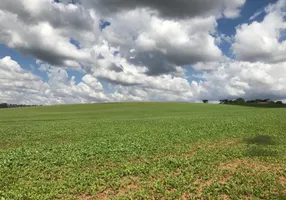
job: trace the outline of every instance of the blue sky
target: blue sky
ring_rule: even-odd
[[[284,87],[275,90],[273,85],[267,85],[268,89],[266,92],[257,88],[259,80],[254,77],[264,77],[270,73],[270,77],[264,80],[266,84],[283,85],[283,79],[276,77],[278,73],[270,71],[260,71],[266,69],[264,65],[270,65],[274,68],[277,64],[284,66],[284,42],[286,38],[286,30],[282,28],[286,18],[284,0],[249,0],[243,1],[230,0],[225,5],[223,1],[212,2],[210,7],[200,3],[209,0],[187,2],[182,1],[175,5],[178,9],[171,9],[173,2],[165,2],[170,4],[170,8],[147,1],[119,1],[115,5],[99,0],[94,1],[88,0],[79,4],[75,1],[64,0],[51,2],[38,0],[29,2],[15,1],[22,5],[16,9],[10,7],[9,0],[5,0],[0,7],[1,17],[0,46],[0,58],[6,68],[13,60],[23,69],[22,73],[29,72],[30,76],[39,77],[42,81],[37,89],[33,87],[33,98],[40,99],[37,95],[44,96],[48,104],[59,103],[106,101],[150,101],[158,99],[172,100],[195,101],[205,98],[209,98],[213,100],[224,97],[234,98],[240,96],[247,98],[264,96],[282,99]],[[27,98],[33,100],[22,91],[11,96],[15,89],[0,88],[0,101],[2,96],[14,102]],[[246,69],[254,73],[251,80],[243,74]],[[273,5],[272,11],[264,12],[267,5]],[[266,18],[273,20],[273,24],[263,23]],[[276,44],[276,35],[272,34],[278,30],[280,34]],[[46,64],[49,68],[40,67],[39,62]],[[212,39],[221,40],[220,43],[211,43]],[[21,84],[27,89],[28,81]],[[281,82],[273,84],[272,78]],[[261,35],[255,31],[261,27]],[[75,85],[69,81],[74,77]],[[258,71],[252,71],[254,64]],[[57,98],[50,102],[49,97]],[[14,22],[9,21],[14,20],[13,16],[18,16]],[[61,73],[56,73],[56,69],[60,69]],[[241,24],[247,24],[242,29]],[[3,81],[8,81],[3,75]],[[272,53],[266,50],[273,49]],[[226,61],[225,56],[231,59]],[[4,60],[7,56],[12,58]],[[182,95],[177,95],[179,90]],[[37,90],[42,93],[38,95]]]

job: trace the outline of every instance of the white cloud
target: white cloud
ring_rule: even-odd
[[[203,98],[208,98],[213,100],[217,100],[222,98],[232,98],[243,97],[248,99],[259,98],[270,98],[275,100],[278,99],[286,99],[286,62],[274,64],[266,64],[261,62],[257,62],[253,63],[248,62],[230,61],[232,62],[221,63],[219,67],[216,70],[205,72],[202,76],[206,81],[200,84],[206,90],[199,95]]]
[[[33,74],[32,73],[22,69],[18,64],[18,63],[11,59],[11,57],[5,57],[2,59],[0,59],[0,100],[8,102],[20,102],[29,101],[31,102],[27,96],[38,96],[38,94],[42,93],[50,87],[45,83],[38,77]]]
[[[239,60],[248,61],[252,62],[259,61],[274,63],[286,61],[286,40],[281,41],[280,39],[282,31],[286,29],[286,20],[285,22],[286,11],[285,13],[286,4],[284,0],[280,0],[278,3],[270,6],[266,9],[267,14],[262,22],[255,21],[250,24],[243,24],[237,28],[237,31],[235,37],[235,42],[232,46],[234,53]]]
[[[166,74],[176,72],[176,66],[190,65],[197,62],[214,61],[221,59],[223,57],[220,49],[216,46],[215,39],[211,34],[214,33],[217,25],[216,19],[213,15],[205,18],[196,18],[181,20],[174,20],[164,19],[152,14],[153,13],[145,9],[138,9],[127,12],[118,14],[112,18],[112,26],[103,31],[103,35],[108,43],[109,44],[115,46],[120,46],[121,55],[128,59],[129,62],[135,65],[142,65],[148,68],[148,75],[155,75]],[[133,52],[129,52],[131,48]]]
[[[223,13],[226,18],[236,18],[240,16],[240,10],[241,6],[245,4],[246,0],[234,0],[232,1],[225,1],[226,6],[225,9],[224,13]]]
[[[12,48],[14,48],[25,54],[30,55],[40,60],[59,67],[66,67],[79,70],[84,66],[86,70],[96,63],[93,53],[97,51],[97,56],[103,53],[95,49],[102,46],[103,42],[108,48],[113,47],[120,49],[120,56],[128,58],[128,62],[148,68],[147,73],[150,75],[156,75],[172,73],[177,74],[177,66],[193,64],[197,62],[214,61],[222,58],[222,53],[215,43],[215,38],[211,35],[215,30],[217,25],[216,20],[216,15],[211,15],[207,17],[196,16],[192,18],[174,20],[162,18],[156,15],[145,7],[139,8],[126,12],[121,12],[108,15],[107,20],[112,22],[112,26],[101,32],[99,28],[99,20],[105,16],[100,16],[97,9],[93,9],[80,5],[53,3],[48,0],[43,1],[39,0],[25,2],[18,0],[12,4],[9,0],[4,0],[0,7],[0,41]],[[70,39],[75,39],[80,43],[81,49],[70,43]],[[226,8],[234,4],[228,2]],[[224,4],[223,1],[215,5]],[[130,52],[130,48],[137,51]]]
[[[14,48],[24,53],[35,57],[41,60],[49,62],[54,65],[63,66],[69,67],[75,69],[80,69],[80,66],[78,62],[88,59],[89,55],[85,52],[79,50],[73,45],[69,42],[69,38],[61,35],[58,30],[54,29],[49,23],[43,22],[33,25],[27,25],[18,20],[17,16],[13,14],[0,11],[0,40],[6,44],[11,48]]]
[[[234,37],[217,33],[218,18],[232,18],[239,17],[241,8],[246,0],[205,0],[185,1],[181,0],[174,6],[174,1],[135,1],[126,0],[117,2],[106,0],[82,1],[82,4],[54,3],[50,0],[29,0],[25,1],[17,0],[2,0],[0,7],[0,41],[8,46],[33,57],[37,60],[38,70],[47,73],[48,78],[46,82],[34,74],[20,67],[18,63],[7,57],[0,59],[0,101],[6,101],[10,103],[43,104],[75,103],[115,101],[197,101],[207,98],[211,100],[240,97],[250,98],[260,96],[277,99],[286,98],[285,82],[286,42],[281,40],[281,31],[286,29],[285,18],[285,1],[280,0],[277,4],[271,5],[266,8],[267,15],[261,23],[255,21],[250,24],[244,24],[238,27]],[[231,60],[224,55],[218,45],[224,41],[230,43],[235,54],[239,61]],[[203,74],[200,81],[188,82],[186,66],[190,66]],[[77,70],[84,74],[81,80],[69,76],[68,69]],[[112,24],[101,31],[99,24],[101,19],[108,21]],[[101,81],[106,81],[109,86],[108,91],[102,86]],[[71,39],[79,43],[80,48],[71,43]]]
[[[265,12],[263,11],[265,10],[260,10],[256,12],[248,19],[251,21],[252,21]]]
[[[189,83],[185,78],[175,77],[171,75],[163,75],[156,77],[149,76],[143,73],[138,72],[133,74],[131,71],[113,72],[103,68],[85,76],[77,84],[74,77],[69,78],[66,70],[60,68],[49,66],[47,70],[48,76],[48,82],[45,82],[35,75],[23,69],[14,61],[10,57],[6,57],[0,60],[0,78],[1,82],[0,97],[0,101],[12,103],[37,104],[54,104],[77,103],[95,102],[120,101],[199,101],[203,99],[216,100],[224,98],[234,98],[243,97],[247,99],[259,98],[286,99],[286,62],[275,64],[267,64],[259,62],[254,63],[231,61],[218,63],[217,68],[203,73],[201,77],[204,81]],[[98,79],[110,80],[110,93],[105,94],[103,87]]]
[[[204,17],[212,15],[218,17],[222,17],[233,18],[239,16],[239,10],[244,4],[246,0],[191,0],[193,1],[179,0],[175,1],[171,0],[139,0],[135,1],[131,0],[119,0],[115,1],[111,0],[86,0],[81,2],[88,7],[92,7],[102,14],[109,15],[115,13],[121,13],[138,8],[145,8],[157,14],[161,17],[165,18],[178,19],[200,17]]]
[[[80,83],[76,84],[73,77],[70,80],[67,73],[64,69],[49,67],[48,72],[49,81],[45,82],[39,77],[20,67],[18,63],[9,57],[0,58],[0,101],[5,102],[12,103],[35,104],[53,104],[95,102],[108,101],[108,99],[103,92],[103,88],[100,82],[98,82],[96,78],[89,75],[85,75]]]

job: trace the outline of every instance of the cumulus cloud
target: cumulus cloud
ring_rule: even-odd
[[[1,82],[0,93],[0,102],[31,104],[62,104],[94,102],[123,101],[151,101],[160,100],[164,101],[169,100],[187,100],[194,96],[194,89],[185,78],[174,77],[170,75],[163,75],[159,78],[151,77],[139,72],[132,74],[132,71],[126,69],[126,73],[124,72],[109,71],[108,69],[102,69],[91,74],[87,74],[83,76],[79,83],[75,83],[75,77],[69,77],[67,71],[61,68],[51,66],[46,63],[44,71],[47,73],[48,79],[47,83],[39,77],[24,69],[15,61],[8,57],[0,59],[0,78]],[[102,85],[98,79],[110,80],[110,89],[115,91],[109,94],[106,94]]]
[[[138,2],[135,9],[124,12],[117,12],[104,16],[100,13],[98,7],[91,8],[88,2],[80,4],[70,4],[54,3],[49,0],[22,1],[18,0],[12,4],[10,0],[4,0],[0,7],[0,40],[10,48],[14,48],[25,54],[29,55],[55,66],[63,67],[67,67],[79,70],[83,68],[87,70],[96,64],[95,57],[103,55],[101,51],[95,56],[92,51],[103,43],[107,43],[108,47],[119,48],[120,56],[126,58],[131,63],[137,65],[141,65],[148,68],[146,74],[154,76],[171,73],[177,74],[178,66],[191,65],[197,62],[201,62],[218,60],[222,57],[222,53],[215,43],[215,38],[210,34],[214,33],[217,25],[216,20],[217,14],[212,14],[211,10],[215,10],[220,7],[231,8],[235,8],[245,2],[233,0],[232,3],[224,1],[216,2],[212,1],[207,4],[202,4],[201,1],[183,1],[177,4],[180,6],[187,4],[191,10],[195,7],[210,6],[210,15],[203,17],[199,14],[190,15],[188,18],[179,19],[163,18],[155,14],[149,8],[153,1],[142,3]],[[100,31],[100,23],[103,17],[112,25]],[[91,1],[97,5],[105,6],[106,1]],[[72,44],[71,40],[77,41],[80,45],[80,49],[77,45]],[[120,7],[124,9],[126,2]],[[154,9],[161,10],[156,5]],[[134,49],[135,51],[131,53],[129,49]],[[201,9],[202,13],[206,9]],[[101,67],[99,64],[95,67]],[[134,3],[130,2],[130,6]]]
[[[9,0],[2,0],[0,6],[1,10],[17,15],[18,19],[19,20],[27,24],[36,24],[45,21],[51,24],[55,28],[60,28],[64,27],[65,29],[72,30],[92,30],[93,23],[94,21],[92,20],[94,16],[89,12],[85,10],[81,7],[73,4],[57,4],[50,0],[24,0],[26,1],[16,0],[11,1]]]
[[[239,97],[252,98],[261,98],[286,99],[285,83],[286,43],[281,39],[286,28],[285,21],[285,1],[281,0],[265,9],[267,15],[262,22],[254,22],[238,26],[234,37],[217,32],[218,19],[239,17],[241,8],[246,0],[181,0],[177,1],[169,0],[116,0],[74,0],[72,4],[67,0],[29,0],[25,1],[17,0],[2,0],[0,7],[0,42],[26,55],[31,56],[37,60],[36,68],[47,75],[48,79],[44,81],[38,76],[24,69],[9,57],[0,59],[0,101],[6,101],[10,103],[43,104],[76,103],[118,101],[195,101],[204,99],[217,100],[221,98],[235,98]],[[232,60],[224,55],[219,46],[224,40],[231,45],[237,60]],[[195,69],[198,73],[196,81],[188,80],[188,67]],[[69,69],[80,71],[83,78],[69,77]],[[108,24],[103,29],[102,22]]]
[[[44,82],[41,78],[21,68],[18,64],[9,57],[6,57],[0,60],[1,79],[0,101],[7,101],[13,103],[38,104],[55,104],[76,103],[97,102],[120,101],[195,101],[205,99],[216,100],[224,98],[233,98],[243,97],[247,99],[259,98],[286,99],[286,88],[285,84],[286,80],[286,62],[277,64],[267,64],[259,62],[253,63],[247,62],[231,61],[219,64],[216,70],[207,71],[202,73],[200,77],[203,81],[189,83],[185,78],[175,77],[171,75],[162,75],[158,77],[149,76],[143,73],[121,72],[111,72],[107,69],[103,69],[83,76],[79,83],[75,83],[75,77],[69,77],[65,69],[49,66],[47,67],[48,81]],[[98,79],[102,79],[109,80],[109,88],[112,92],[106,94],[102,85]]]
[[[272,63],[276,63],[286,61],[286,40],[280,40],[286,29],[286,13],[285,11],[286,7],[286,3],[284,0],[280,0],[276,4],[268,6],[266,9],[267,14],[262,22],[255,21],[250,24],[243,24],[238,27],[236,33],[235,38],[235,42],[232,46],[233,51],[236,56],[238,60],[254,62],[260,61]]]
[[[204,18],[196,18],[185,20],[167,20],[154,15],[145,9],[138,9],[136,10],[130,11],[115,17],[115,22],[103,33],[109,44],[116,46],[120,46],[121,55],[128,59],[129,62],[135,65],[142,65],[148,68],[147,74],[156,76],[162,74],[166,74],[176,72],[177,66],[191,65],[197,62],[212,61],[222,59],[222,51],[216,46],[215,39],[211,34],[214,33],[217,25],[215,17],[212,16]],[[131,53],[130,49],[134,50]]]
[[[255,63],[245,62],[234,61],[230,62],[220,63],[220,66],[216,70],[205,72],[203,73],[202,78],[207,81],[202,82],[201,86],[203,89],[200,95],[203,98],[208,98],[214,100],[222,99],[227,98],[234,98],[243,97],[247,99],[263,98],[280,99],[286,99],[286,62],[274,64],[268,64],[260,62],[253,62]]]
[[[27,96],[40,96],[40,93],[43,93],[50,87],[45,83],[37,76],[27,71],[22,69],[19,64],[10,58],[12,57],[5,57],[2,59],[0,59],[0,99],[3,101],[18,103],[19,102],[29,101],[29,97],[28,99]]]
[[[94,77],[90,75],[85,75],[82,79],[80,83],[76,84],[73,77],[69,78],[66,70],[49,66],[47,70],[49,79],[48,82],[44,82],[41,78],[24,69],[15,61],[10,58],[12,57],[5,57],[0,60],[0,101],[12,103],[35,104],[55,104],[74,103],[97,102],[108,101],[108,99],[103,92],[103,88],[100,82]]]
[[[131,80],[122,75],[118,77],[111,75],[110,76],[117,80],[128,80],[134,83],[134,82],[141,83],[141,85],[123,85],[115,87],[120,94],[136,96],[149,101],[200,101],[204,99],[208,99],[214,101],[227,98],[234,99],[241,97],[246,98],[244,99],[268,98],[276,100],[286,99],[286,62],[274,64],[268,64],[261,62],[243,62],[230,60],[225,62],[215,63],[211,63],[217,66],[210,70],[202,72],[201,74],[196,76],[202,80],[200,81],[193,81],[189,84],[185,78],[173,78],[169,76],[164,76],[154,79],[139,80],[137,77],[136,80]]]
[[[222,16],[222,14],[226,17],[231,18],[239,16],[239,8],[243,6],[246,0],[215,0],[217,1],[209,0],[180,0],[176,1],[170,0],[136,0],[138,1],[130,0],[116,0],[118,1],[110,0],[85,0],[80,3],[93,7],[99,11],[104,14],[108,14],[118,12],[122,12],[132,10],[139,8],[145,8],[149,9],[154,12],[158,13],[162,17],[174,19],[175,18],[181,18],[204,17],[212,15],[218,16]]]
[[[70,6],[56,6],[49,1],[45,0],[46,1],[32,1],[34,2],[24,1],[15,2],[7,1],[1,2],[0,11],[0,40],[10,48],[14,48],[27,55],[32,56],[38,59],[49,63],[53,65],[70,67],[76,69],[80,69],[80,62],[84,62],[89,57],[88,53],[77,49],[74,45],[70,43],[70,40],[73,36],[72,32],[79,32],[81,27],[76,26],[80,23],[86,21],[82,19],[78,21],[74,20],[79,13],[76,7],[70,8]],[[48,7],[51,12],[46,12]],[[69,22],[64,22],[67,18]],[[70,35],[66,35],[67,30]],[[83,26],[87,27],[89,26],[85,25]]]

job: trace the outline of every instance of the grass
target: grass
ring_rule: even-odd
[[[211,105],[180,103],[113,103],[106,104],[71,105],[12,109],[0,110],[0,199],[122,199],[286,199],[286,108],[269,108],[233,106],[227,105]]]

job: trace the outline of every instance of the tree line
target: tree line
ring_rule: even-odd
[[[246,102],[246,100],[242,98],[239,98],[234,100],[224,99],[219,101],[221,105],[222,104],[233,104],[237,105],[246,104],[280,104],[280,105],[284,103],[281,101],[276,101],[276,102],[269,99],[263,99],[247,100]],[[207,100],[203,100],[203,103],[208,103],[209,101]]]
[[[38,105],[31,105],[17,104],[12,104],[4,103],[0,103],[0,109],[3,108],[1,109],[6,108],[10,108],[25,107],[31,107],[40,106]]]

